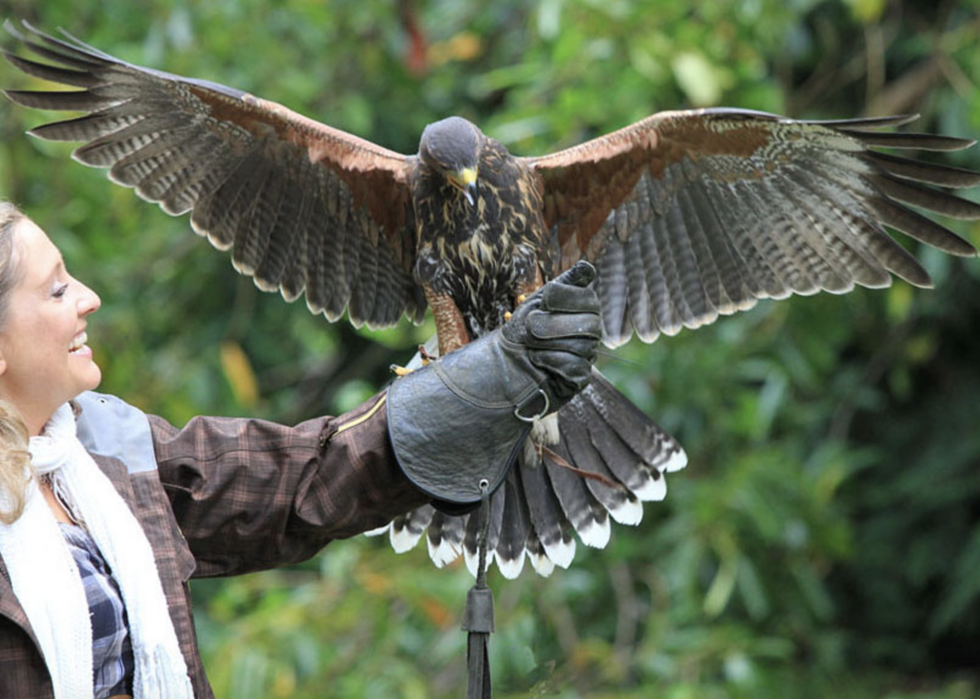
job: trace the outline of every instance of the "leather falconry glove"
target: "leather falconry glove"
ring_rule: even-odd
[[[530,296],[499,329],[395,381],[388,390],[386,406],[389,434],[399,465],[410,480],[446,510],[465,510],[480,502],[484,485],[492,493],[502,482],[536,419],[555,411],[588,385],[601,333],[598,297],[589,285],[595,276],[595,268],[587,262],[580,262]]]

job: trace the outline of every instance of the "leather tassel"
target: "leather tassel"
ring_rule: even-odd
[[[468,593],[462,628],[468,634],[467,643],[467,664],[468,668],[467,699],[491,699],[492,695],[490,667],[488,650],[490,634],[494,631],[493,593],[486,584],[487,541],[489,526],[489,485],[483,480],[481,487],[483,494],[480,508],[476,514],[481,518],[479,541],[479,561],[476,582]]]

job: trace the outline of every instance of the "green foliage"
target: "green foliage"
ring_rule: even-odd
[[[930,293],[907,287],[771,303],[699,331],[623,348],[601,362],[612,380],[684,443],[691,466],[670,478],[667,502],[649,506],[638,529],[618,528],[604,551],[580,550],[572,567],[543,581],[527,573],[514,583],[490,575],[497,599],[497,632],[490,643],[495,687],[501,697],[802,697],[961,699],[980,695],[975,656],[980,643],[980,333],[980,264],[925,252],[922,256],[938,287]],[[773,111],[801,117],[846,117],[866,113],[922,112],[918,128],[968,137],[980,132],[980,2],[935,3],[876,0],[760,0],[678,3],[665,0],[502,0],[494,3],[273,0],[91,2],[0,0],[0,16],[28,18],[46,30],[62,26],[89,43],[143,65],[233,85],[405,153],[414,152],[423,125],[454,112],[474,119],[518,154],[546,153],[627,124],[658,110],[717,104]],[[185,218],[171,219],[93,171],[67,162],[70,148],[25,138],[22,131],[49,118],[0,102],[0,196],[20,203],[62,246],[69,266],[105,300],[89,331],[105,376],[103,387],[179,424],[194,414],[254,414],[285,421],[349,409],[385,383],[391,362],[403,363],[433,328],[403,325],[380,334],[327,323],[234,275],[226,259],[192,234]],[[397,557],[379,540],[359,538],[337,543],[307,565],[229,580],[195,582],[201,645],[218,697],[449,697],[463,694],[465,641],[457,623],[471,578],[459,565],[437,572],[421,549]],[[978,168],[980,150],[950,155],[946,162]],[[32,84],[2,64],[3,86]],[[953,222],[955,229],[980,244],[980,227]],[[412,24],[421,29],[423,44],[412,44]]]

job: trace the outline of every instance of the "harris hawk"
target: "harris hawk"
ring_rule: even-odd
[[[33,58],[4,51],[7,60],[26,74],[76,89],[65,91],[7,91],[8,98],[30,108],[83,112],[82,116],[37,127],[29,132],[41,139],[84,142],[73,157],[86,165],[108,168],[110,178],[174,215],[190,212],[191,225],[264,290],[280,292],[289,302],[304,294],[310,311],[372,328],[395,325],[404,315],[417,323],[431,307],[442,355],[501,325],[521,298],[582,259],[596,265],[604,343],[613,348],[635,336],[647,343],[752,307],[760,299],[888,286],[895,275],[918,287],[930,286],[929,274],[885,231],[886,226],[952,255],[975,256],[974,246],[914,209],[965,219],[980,219],[980,206],[943,190],[980,185],[980,173],[883,153],[878,148],[954,151],[973,142],[944,136],[883,130],[910,122],[910,116],[805,122],[747,110],[715,109],[664,112],[563,151],[539,157],[516,157],[466,119],[453,116],[425,127],[417,155],[403,155],[303,116],[280,105],[222,85],[128,64],[72,37],[54,38],[24,23],[22,30],[7,22],[6,29]],[[665,474],[687,464],[682,448],[596,372],[590,386],[532,432],[516,464],[490,502],[489,555],[508,578],[518,576],[527,558],[541,575],[571,564],[577,542],[605,546],[612,521],[636,525],[642,516],[642,502],[665,497]],[[432,558],[439,567],[463,554],[475,569],[477,517],[449,515],[427,506],[394,520],[387,529],[397,551],[412,547],[425,535]]]

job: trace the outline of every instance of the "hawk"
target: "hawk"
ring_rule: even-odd
[[[713,109],[663,112],[575,147],[540,157],[517,157],[466,119],[451,117],[425,127],[416,155],[402,155],[240,90],[125,63],[70,36],[54,38],[27,25],[5,27],[36,59],[4,51],[7,60],[27,74],[77,89],[66,91],[6,91],[14,102],[36,109],[81,111],[83,116],[36,127],[30,133],[45,140],[82,141],[73,158],[87,165],[109,169],[109,177],[174,215],[190,212],[190,224],[265,291],[279,291],[289,302],[304,294],[310,311],[372,328],[391,326],[405,316],[418,323],[431,307],[442,355],[501,325],[523,297],[583,258],[596,265],[604,343],[613,348],[636,336],[646,343],[754,306],[759,299],[888,286],[894,275],[922,288],[931,285],[925,269],[885,231],[886,226],[953,255],[974,256],[975,247],[911,207],[961,219],[980,219],[980,206],[937,188],[960,188],[980,185],[980,173],[882,153],[879,148],[955,151],[973,144],[960,138],[885,130],[913,120],[903,116],[829,121],[801,121],[747,110]],[[642,502],[666,496],[665,474],[687,463],[681,447],[597,373],[588,389],[535,428],[514,468],[490,502],[489,556],[507,577],[517,576],[528,558],[540,575],[570,564],[578,539],[590,546],[606,545],[611,520],[636,525],[643,514]],[[475,567],[477,517],[456,517],[425,507],[397,519],[387,528],[395,549],[406,550],[426,535],[432,559],[441,567],[462,554]]]

